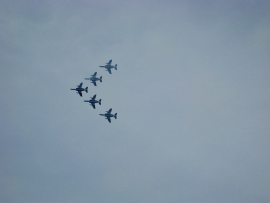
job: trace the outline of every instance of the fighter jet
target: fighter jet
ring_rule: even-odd
[[[98,81],[102,82],[102,76],[99,78],[96,77],[97,73],[96,71],[93,75],[92,74],[90,78],[85,78],[85,80],[90,80],[92,84],[93,83],[96,87],[96,81],[100,80]]]
[[[107,110],[105,114],[99,114],[99,115],[107,117],[104,119],[107,119],[111,124],[111,117],[115,117],[113,118],[117,119],[117,113],[113,114],[115,115],[111,114],[112,108],[111,109],[110,108],[108,112]]]
[[[95,94],[91,99],[92,100],[84,100],[84,102],[89,102],[95,110],[95,103],[99,103],[101,106],[101,98],[98,102],[98,100],[95,100],[96,96]]]
[[[107,62],[105,66],[101,66],[99,67],[106,68],[109,73],[111,74],[111,69],[114,68],[115,68],[116,71],[117,69],[117,64],[114,65],[116,66],[111,65],[112,61],[111,59],[108,63]]]
[[[88,92],[88,87],[84,88],[82,88],[83,83],[81,81],[80,85],[77,86],[77,88],[73,89],[70,90],[76,90],[78,94],[82,97],[82,91],[86,91],[87,94]]]

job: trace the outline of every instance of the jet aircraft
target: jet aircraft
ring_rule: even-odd
[[[92,74],[90,78],[85,78],[85,80],[90,80],[92,84],[93,83],[96,87],[96,81],[100,80],[98,81],[102,82],[102,76],[99,78],[96,77],[97,73],[96,71],[93,75]]]
[[[99,103],[101,106],[101,98],[98,102],[98,100],[95,100],[96,96],[95,94],[90,100],[84,100],[84,102],[89,102],[95,110],[95,103]]]
[[[108,63],[107,62],[105,66],[101,66],[99,67],[106,68],[109,73],[111,74],[111,70],[113,67],[116,71],[117,69],[117,64],[114,65],[116,66],[111,65],[112,61],[111,59]]]
[[[107,117],[104,119],[107,119],[111,124],[111,117],[115,117],[113,118],[117,119],[117,113],[113,114],[115,115],[111,114],[112,108],[108,110],[108,112],[107,110],[105,114],[99,114],[99,115]]]
[[[82,91],[86,91],[87,94],[88,92],[88,87],[84,88],[82,88],[83,83],[81,81],[80,85],[77,86],[77,88],[73,89],[70,90],[76,90],[78,94],[82,97]]]

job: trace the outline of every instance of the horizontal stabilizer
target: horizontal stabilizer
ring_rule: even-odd
[[[86,93],[88,93],[88,87],[85,88]]]

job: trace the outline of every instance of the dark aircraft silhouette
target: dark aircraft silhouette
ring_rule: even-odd
[[[107,119],[111,124],[111,117],[115,117],[113,118],[117,119],[117,113],[113,114],[115,115],[111,114],[112,108],[108,110],[108,112],[107,110],[105,114],[99,114],[99,115],[107,117],[104,119]]]
[[[82,97],[82,91],[86,91],[84,92],[88,93],[88,87],[84,88],[82,88],[83,83],[81,81],[80,85],[77,86],[77,88],[73,89],[70,90],[76,90],[78,94]]]
[[[116,66],[111,65],[112,61],[111,59],[108,63],[107,62],[105,66],[101,66],[99,67],[106,68],[109,73],[111,74],[111,70],[113,67],[116,71],[117,69],[117,64],[114,65]]]
[[[93,75],[92,74],[90,78],[85,78],[85,80],[90,80],[92,84],[93,83],[96,87],[96,81],[100,80],[98,81],[102,82],[102,76],[99,78],[96,77],[97,73],[96,71]]]
[[[95,103],[99,103],[101,106],[101,98],[98,102],[98,100],[95,100],[96,96],[95,94],[90,100],[84,100],[84,102],[89,102],[95,110]]]

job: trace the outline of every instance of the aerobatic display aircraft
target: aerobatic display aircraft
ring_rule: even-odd
[[[108,63],[107,62],[105,66],[101,66],[99,67],[106,68],[109,73],[111,74],[111,70],[113,67],[116,71],[117,69],[117,64],[114,65],[116,66],[111,65],[112,61],[111,59]]]
[[[92,84],[93,83],[96,87],[96,81],[100,80],[98,81],[102,82],[102,76],[99,78],[96,77],[97,73],[96,71],[93,75],[92,74],[90,78],[85,78],[85,80],[90,80]]]
[[[107,119],[111,124],[111,117],[115,117],[113,118],[117,119],[117,113],[113,114],[111,114],[112,108],[108,110],[108,112],[107,110],[105,114],[99,114],[99,115],[107,117],[104,119]]]
[[[89,102],[95,110],[95,103],[99,103],[100,106],[101,104],[101,98],[98,102],[98,100],[95,100],[96,96],[95,94],[90,100],[84,100],[84,102]]]
[[[82,91],[86,91],[84,92],[88,93],[88,87],[84,88],[82,88],[83,83],[81,81],[80,85],[77,86],[77,88],[73,89],[70,90],[76,90],[78,94],[82,97]]]

